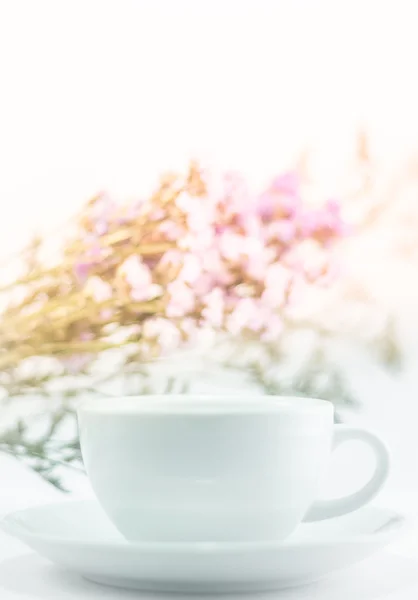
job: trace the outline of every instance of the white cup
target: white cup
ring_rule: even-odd
[[[286,538],[302,520],[320,520],[354,511],[372,499],[381,488],[389,473],[389,456],[385,445],[376,435],[364,429],[343,425],[334,425],[332,403],[323,400],[268,396],[245,398],[234,396],[195,396],[144,396],[90,401],[80,407],[78,413],[82,453],[88,475],[99,502],[122,534],[130,540],[165,541],[251,541]],[[344,498],[316,501],[319,483],[328,467],[332,449],[341,443],[354,438],[371,446],[376,456],[376,469],[370,481],[360,490]]]

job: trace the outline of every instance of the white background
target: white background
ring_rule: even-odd
[[[104,187],[123,195],[137,194],[150,187],[162,169],[184,165],[192,154],[214,163],[242,168],[248,177],[257,181],[287,165],[306,144],[319,149],[330,186],[359,125],[367,125],[379,154],[396,157],[418,146],[416,66],[418,43],[415,27],[416,3],[412,0],[125,0],[0,0],[0,199],[2,210],[0,222],[0,255],[19,246],[34,227],[48,229],[64,219],[91,194]]]

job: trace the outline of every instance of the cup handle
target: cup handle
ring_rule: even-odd
[[[355,511],[373,499],[383,486],[389,474],[390,460],[389,452],[384,442],[376,435],[366,429],[359,428],[346,425],[335,425],[335,429],[333,443],[333,450],[346,441],[358,440],[366,443],[373,449],[376,459],[376,466],[375,471],[370,480],[359,490],[345,497],[329,500],[322,500],[315,502],[305,517],[303,521],[318,521],[340,516]]]

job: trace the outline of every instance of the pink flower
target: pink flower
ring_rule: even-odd
[[[278,315],[273,313],[269,315],[268,319],[266,320],[266,324],[265,329],[261,335],[261,340],[267,342],[273,342],[278,340],[283,331],[283,321]]]
[[[341,236],[346,233],[346,226],[340,215],[340,208],[337,202],[330,200],[324,208],[307,212],[301,216],[300,223],[300,230],[305,237],[313,237],[324,243],[328,241],[332,238]]]
[[[86,248],[85,255],[87,259],[93,262],[98,263],[103,257],[103,249],[99,242],[99,241],[96,235],[88,235],[85,240]]]
[[[150,270],[147,265],[146,266],[138,255],[132,255],[126,259],[119,268],[119,274],[123,276],[131,288],[131,295],[133,299],[140,302],[153,299],[162,293],[162,287],[153,283]]]
[[[61,363],[69,374],[75,375],[78,374],[86,369],[86,368],[92,360],[92,355],[88,353],[84,353],[80,354],[76,354],[63,356],[59,359]]]
[[[301,214],[298,220],[298,226],[300,234],[305,238],[309,238],[317,228],[317,216],[315,212],[311,211],[307,212]]]
[[[85,331],[80,334],[79,337],[81,341],[90,341],[95,338],[93,333],[89,331]]]
[[[203,301],[204,305],[202,312],[203,317],[208,324],[216,328],[220,328],[222,325],[224,320],[225,304],[225,299],[223,289],[216,287],[204,297]]]
[[[244,179],[239,173],[233,171],[229,171],[224,174],[223,179],[223,195],[232,198],[236,197],[240,198],[247,194],[247,188],[246,183]]]
[[[203,253],[201,257],[203,270],[208,273],[213,274],[218,273],[223,270],[225,264],[221,256],[220,251],[218,247],[211,247],[207,252]]]
[[[101,236],[107,233],[109,229],[109,225],[117,209],[116,205],[112,198],[106,193],[102,193],[98,195],[93,203],[90,207],[90,216],[94,232],[99,236]]]
[[[307,252],[308,244],[305,248],[300,249],[304,251],[303,270],[306,279],[312,282],[319,278],[326,272],[329,260],[327,253],[323,250],[317,249],[308,253]]]
[[[225,258],[230,260],[234,262],[238,262],[245,252],[248,241],[246,237],[242,235],[235,233],[232,231],[225,231],[221,236],[219,242],[219,246],[221,253]]]
[[[108,308],[107,308],[100,310],[100,318],[104,321],[109,321],[112,317],[114,313],[113,313],[112,309]]]
[[[276,263],[269,266],[266,273],[265,282],[265,288],[262,294],[261,299],[263,304],[271,308],[276,308],[281,306],[285,300],[288,289],[292,279],[292,273],[281,264],[280,263]]]
[[[139,215],[145,204],[145,203],[144,199],[138,199],[133,202],[127,207],[126,208],[124,217],[125,215],[126,222],[132,221],[137,219]]]
[[[287,173],[274,179],[269,189],[258,198],[257,207],[258,214],[265,220],[271,220],[277,213],[279,217],[291,218],[294,217],[301,207],[301,200],[299,194],[300,181],[296,173]]]
[[[212,288],[218,283],[211,274],[207,273],[203,273],[194,284],[193,287],[195,293],[197,297],[201,297],[209,293]]]
[[[168,293],[170,298],[166,310],[167,317],[181,317],[193,311],[195,307],[195,295],[192,289],[181,281],[177,280],[167,286]]]
[[[214,207],[212,202],[208,198],[196,197],[192,196],[186,192],[182,192],[176,199],[176,205],[185,213],[189,231],[193,233],[198,233],[208,229],[214,218]]]
[[[164,253],[159,262],[159,264],[162,266],[168,265],[172,265],[176,266],[181,265],[183,259],[183,255],[181,251],[175,249],[171,249]]]
[[[88,365],[91,360],[91,355],[84,355],[80,354],[78,355],[74,355],[68,358],[62,360],[66,368],[71,374],[75,374],[79,373],[85,369]]]
[[[195,212],[196,208],[196,203],[198,200],[187,192],[183,191],[176,198],[175,202],[178,208],[183,212],[187,214]]]
[[[256,214],[253,210],[245,212],[241,214],[239,222],[240,228],[242,228],[245,234],[256,238],[264,238],[264,225],[258,214]]]
[[[298,197],[300,188],[300,179],[299,175],[295,172],[290,171],[279,176],[274,179],[271,185],[271,189],[275,192],[278,192],[289,196]]]
[[[283,244],[289,245],[295,238],[297,234],[297,229],[294,221],[286,219],[280,219],[280,220],[271,222],[267,226],[267,230],[269,239],[277,240]]]
[[[187,283],[194,284],[199,278],[202,273],[202,265],[200,260],[195,254],[187,253],[183,259],[183,266],[180,273],[179,278],[183,281]]]
[[[267,268],[274,259],[276,254],[274,248],[268,246],[260,239],[249,237],[246,247],[246,251],[245,270],[248,275],[254,279],[260,281],[264,280]]]
[[[207,194],[198,197],[187,191],[161,198],[158,194],[148,201],[135,205],[133,210],[119,209],[103,195],[91,204],[82,244],[85,249],[74,268],[77,279],[85,285],[84,291],[99,303],[107,302],[98,308],[104,320],[111,319],[118,325],[118,307],[111,305],[109,315],[104,315],[114,290],[128,290],[128,300],[142,302],[161,296],[162,311],[158,301],[151,305],[158,313],[141,318],[141,333],[144,337],[144,348],[154,353],[157,340],[162,350],[174,347],[189,335],[188,327],[209,326],[236,335],[251,332],[264,343],[274,342],[280,337],[283,326],[283,311],[288,308],[298,285],[303,295],[307,290],[307,283],[321,284],[331,277],[329,245],[346,232],[338,202],[331,200],[319,209],[311,210],[303,206],[301,197],[302,187],[297,173],[290,171],[276,177],[261,195],[250,194],[242,178],[232,173],[210,185]],[[159,244],[143,257],[136,255],[135,242],[143,236],[143,242]],[[107,231],[116,232],[122,222],[132,228],[132,240],[126,235],[101,238]],[[172,248],[162,253],[159,241],[170,241]],[[126,260],[120,257],[128,252],[132,254]],[[110,281],[116,267],[116,282]],[[107,273],[104,280],[97,273]]]
[[[349,227],[344,221],[341,215],[341,207],[339,203],[335,200],[330,199],[326,205],[326,209],[331,216],[332,214],[334,218],[332,222],[332,229],[335,236],[342,236],[346,235],[349,231]]]
[[[341,208],[341,207],[338,201],[334,199],[331,199],[327,201],[326,206],[327,210],[332,213],[336,215],[340,216]]]
[[[229,172],[224,175],[223,182],[223,188],[219,199],[218,204],[224,214],[227,216],[237,215],[239,218],[250,211],[252,207],[252,199],[245,181],[241,175],[233,172]]]
[[[143,336],[148,339],[157,339],[160,349],[164,353],[173,350],[178,347],[181,339],[180,331],[170,320],[160,317],[155,317],[145,320],[143,327]]]
[[[74,272],[75,276],[79,283],[84,283],[88,277],[89,274],[91,270],[94,265],[90,262],[79,262],[75,264],[74,268]]]
[[[304,270],[305,280],[310,283],[314,283],[317,285],[326,286],[335,279],[340,272],[339,266],[335,264],[324,250],[319,250],[315,253],[312,253],[304,262]]]
[[[234,335],[238,335],[247,329],[256,332],[262,330],[264,323],[264,316],[257,301],[252,298],[244,298],[239,300],[227,319],[227,330]]]
[[[85,293],[89,296],[93,298],[96,302],[101,303],[111,298],[113,293],[112,288],[109,283],[105,282],[98,276],[94,276],[89,278],[85,286]]]
[[[143,207],[148,209],[147,214],[147,219],[150,221],[158,221],[162,220],[165,216],[166,215],[165,210],[161,207],[157,206],[144,206],[146,207]]]
[[[98,242],[96,236],[90,234],[83,240],[83,244],[86,248],[74,266],[74,273],[79,283],[84,283],[93,269],[105,258],[104,250],[103,249]]]
[[[140,290],[132,290],[132,298],[137,301],[152,300],[159,297],[163,294],[163,290],[162,286],[153,283],[148,288],[147,292]]]
[[[171,220],[164,220],[159,226],[159,230],[164,234],[166,238],[173,241],[177,239],[184,233],[184,229],[177,223]]]
[[[211,249],[214,243],[215,233],[214,228],[210,227],[207,227],[197,232],[189,232],[184,234],[177,242],[178,247],[183,251],[188,251],[200,255]]]
[[[132,288],[136,289],[141,288],[145,288],[153,282],[149,268],[145,265],[140,257],[136,255],[130,255],[122,264],[119,269],[119,273],[124,276],[126,280]]]
[[[330,260],[320,275],[315,281],[318,285],[326,287],[331,284],[340,276],[342,272],[341,265],[335,263],[335,261]]]
[[[116,210],[116,206],[114,201],[109,194],[105,192],[101,192],[95,199],[90,208],[91,214],[96,219],[103,217],[108,217]]]

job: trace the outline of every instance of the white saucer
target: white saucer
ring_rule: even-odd
[[[118,532],[95,501],[72,501],[19,511],[4,518],[0,523],[2,529],[21,540],[39,553],[59,565],[79,573],[88,579],[105,584],[144,590],[184,592],[231,592],[278,589],[307,583],[318,579],[334,571],[363,560],[393,540],[405,524],[405,518],[395,511],[369,506],[347,516],[316,523],[302,524],[295,533],[284,542],[230,543],[128,543]]]

